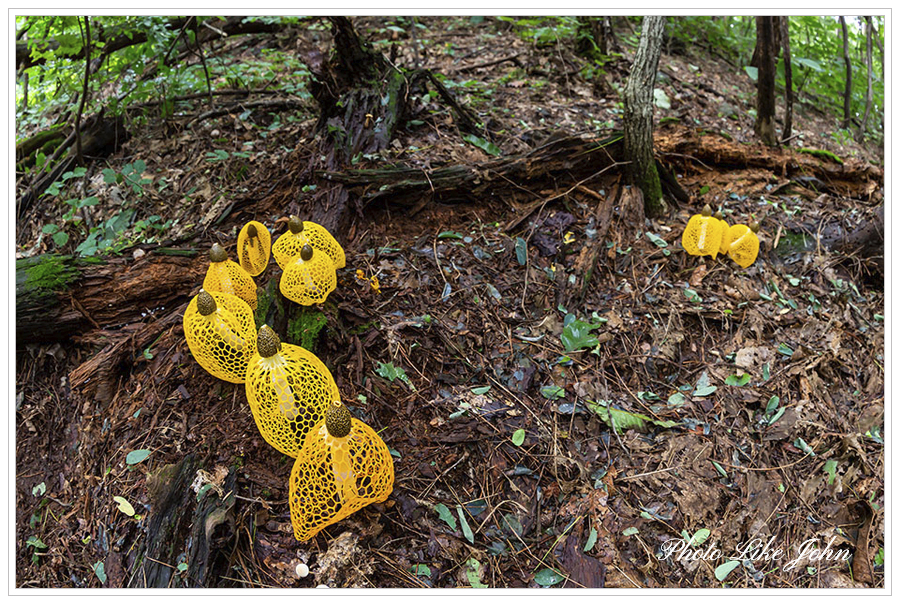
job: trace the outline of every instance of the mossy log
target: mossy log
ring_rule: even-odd
[[[137,261],[127,258],[104,260],[48,254],[16,260],[16,347],[31,343],[65,341],[74,335],[91,328],[108,329],[132,323],[144,322],[155,314],[166,312],[188,300],[190,293],[202,279],[205,264],[202,260],[171,256],[149,256]]]

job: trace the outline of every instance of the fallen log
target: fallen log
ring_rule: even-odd
[[[75,334],[91,328],[109,330],[123,325],[146,322],[148,317],[167,312],[188,300],[191,292],[202,280],[206,260],[171,256],[150,255],[138,261],[126,257],[105,260],[48,254],[16,260],[16,347],[31,343],[65,341]]]
[[[866,185],[872,181],[883,182],[884,171],[876,166],[855,158],[848,158],[841,163],[826,160],[790,149],[766,147],[760,144],[746,145],[731,141],[717,134],[700,134],[684,126],[672,125],[657,131],[654,137],[654,144],[657,154],[668,161],[679,159],[686,165],[704,169],[765,168],[782,177],[815,177],[824,184],[823,188],[829,192],[844,197],[868,196],[869,189]]]
[[[326,180],[351,187],[367,203],[386,198],[399,205],[412,206],[420,202],[423,195],[438,199],[473,199],[490,194],[499,195],[508,190],[546,179],[555,178],[559,188],[564,188],[566,183],[576,182],[602,172],[618,162],[622,155],[622,133],[614,133],[602,139],[587,139],[576,136],[555,137],[547,143],[525,153],[471,165],[457,165],[428,170],[403,167],[368,170],[323,171],[318,174]]]

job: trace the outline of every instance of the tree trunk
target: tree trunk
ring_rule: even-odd
[[[784,63],[785,81],[785,107],[784,120],[782,132],[782,143],[787,143],[792,135],[792,114],[793,98],[791,58],[789,32],[789,16],[783,16],[779,18],[780,24]]]
[[[660,180],[655,166],[653,154],[652,124],[653,112],[653,89],[661,48],[666,17],[656,15],[644,17],[639,47],[636,52],[633,66],[624,90],[624,144],[626,160],[630,162],[628,171],[631,182],[643,192],[645,212],[651,216],[658,216],[667,209],[662,199]]]
[[[842,129],[849,129],[851,118],[852,73],[852,66],[849,51],[849,41],[848,30],[845,17],[841,16],[839,18],[842,29],[843,45],[843,56],[846,69],[844,95],[844,118],[842,124]]]
[[[775,74],[776,70],[775,59],[776,55],[775,34],[777,17],[764,17],[756,16],[757,24],[758,72],[757,93],[757,116],[754,128],[756,133],[765,145],[772,146],[777,145],[775,130]]]
[[[867,76],[867,88],[865,109],[858,135],[858,140],[861,144],[864,138],[868,120],[871,110],[873,98],[873,63],[872,56],[873,52],[872,47],[872,22],[871,17],[865,17],[866,27],[866,54]]]

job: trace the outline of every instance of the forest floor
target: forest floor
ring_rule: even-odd
[[[215,564],[204,585],[223,587],[538,587],[883,587],[884,507],[884,278],[865,263],[817,245],[820,224],[836,217],[856,222],[883,200],[883,177],[859,179],[832,188],[751,162],[750,158],[777,155],[788,162],[800,147],[829,149],[849,163],[879,162],[879,154],[829,136],[837,121],[803,104],[795,105],[794,146],[779,152],[760,147],[753,134],[754,84],[741,70],[708,57],[663,54],[657,85],[670,99],[670,109],[656,108],[656,155],[672,168],[692,200],[634,229],[624,210],[633,194],[613,170],[590,180],[474,200],[442,200],[408,209],[376,202],[359,209],[340,240],[348,256],[336,290],[319,310],[327,320],[314,345],[355,416],[379,431],[394,456],[396,479],[390,500],[364,509],[303,544],[294,540],[287,503],[291,461],[264,443],[254,424],[242,386],[215,380],[192,360],[179,323],[161,327],[158,340],[135,357],[106,404],[71,388],[68,376],[122,326],[104,326],[69,345],[31,345],[16,352],[16,585],[22,587],[101,587],[144,587],[149,563],[171,568],[170,585],[192,586],[186,553],[197,544],[185,537],[167,544],[165,558],[149,561],[145,543],[154,512],[153,491],[163,468],[191,455],[214,486],[232,474],[231,527],[216,543]],[[260,220],[279,236],[313,181],[299,181],[316,117],[312,100],[307,115],[232,114],[190,126],[150,119],[108,163],[114,170],[141,158],[154,185],[137,203],[139,214],[172,221],[170,237],[240,200],[221,222],[214,222],[183,248],[201,251],[190,260],[199,277],[183,304],[200,288],[209,244],[221,241],[234,259],[236,232],[248,219]],[[415,35],[377,44],[399,66],[426,66],[447,77],[445,85],[484,120],[503,154],[523,153],[555,133],[590,134],[620,126],[621,106],[611,87],[624,85],[631,49],[598,80],[586,79],[583,60],[561,45],[537,47],[509,24],[428,17]],[[679,245],[683,227],[705,202],[725,209],[729,223],[761,222],[759,260],[745,270],[728,259],[690,258]],[[484,151],[461,140],[448,111],[437,109],[403,130],[387,154],[390,161],[425,168],[490,160]],[[267,45],[290,49],[328,42],[327,32],[301,29],[296,36],[233,42],[227,61],[252,60]],[[39,229],[62,211],[46,199],[16,228],[19,257],[50,250]],[[687,535],[713,544],[725,555],[716,559],[659,559],[666,541]],[[721,578],[727,558],[754,538],[789,551],[781,561],[745,560]],[[788,570],[799,546],[810,539],[855,553],[853,561],[807,560]],[[747,165],[709,165],[682,152],[687,144],[737,148]],[[101,177],[91,180],[95,222],[119,210],[123,202]],[[368,17],[355,22],[365,37],[384,39],[384,20]],[[137,264],[155,253],[152,246],[124,250]],[[280,271],[274,261],[256,284],[277,284]],[[603,200],[619,199],[599,236]],[[126,463],[129,451],[150,450],[143,462]],[[247,152],[214,161],[216,150]],[[300,579],[294,569],[302,561],[312,573]],[[381,158],[365,158],[358,167],[378,167]],[[114,497],[124,498],[135,512],[124,513]],[[633,427],[613,432],[609,418]],[[145,309],[150,323],[162,309]]]

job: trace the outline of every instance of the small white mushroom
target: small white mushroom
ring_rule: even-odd
[[[296,571],[297,575],[301,578],[306,578],[309,574],[309,569],[307,565],[303,563],[299,563],[296,567]]]

